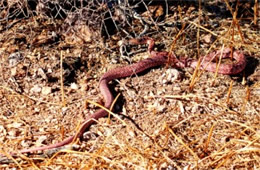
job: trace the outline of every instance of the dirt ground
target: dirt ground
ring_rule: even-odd
[[[118,117],[113,116],[100,119],[86,131],[81,140],[76,140],[71,148],[67,148],[53,153],[48,152],[21,155],[13,158],[7,153],[16,152],[22,149],[56,143],[74,134],[86,117],[100,108],[86,101],[102,104],[102,98],[98,86],[100,77],[107,71],[118,66],[127,65],[148,57],[147,52],[138,52],[128,57],[120,56],[118,43],[122,38],[116,34],[104,40],[94,40],[93,38],[97,33],[87,27],[81,26],[84,41],[75,34],[66,33],[60,29],[64,21],[52,19],[43,19],[37,16],[26,19],[8,21],[9,28],[5,30],[5,25],[1,24],[0,46],[0,153],[10,158],[9,160],[1,160],[0,167],[6,169],[14,167],[28,169],[170,169],[260,169],[260,77],[259,18],[255,26],[250,15],[243,11],[239,23],[235,24],[231,17],[220,16],[203,9],[201,28],[199,34],[199,46],[201,54],[206,54],[208,50],[220,49],[222,45],[231,46],[244,52],[247,59],[247,66],[243,72],[234,76],[217,74],[203,70],[201,75],[196,77],[195,84],[191,87],[194,69],[186,68],[182,70],[164,66],[151,69],[143,73],[111,82],[110,86],[115,96],[120,95],[114,107],[114,112]],[[196,58],[198,51],[197,45],[198,23],[198,8],[193,6],[182,6],[182,16],[185,22],[178,19],[179,23],[186,23],[184,31],[178,40],[174,42],[176,36],[182,29],[178,26],[162,26],[156,31],[147,34],[156,40],[156,50],[163,51],[169,51],[173,43],[175,55]],[[172,12],[164,23],[174,23],[178,14],[177,5],[170,8]],[[142,49],[147,50],[142,45],[130,48],[132,52]]]

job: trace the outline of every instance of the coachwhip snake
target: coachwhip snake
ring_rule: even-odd
[[[190,67],[195,68],[199,62],[197,60],[189,59],[178,59],[173,53],[153,51],[154,43],[154,39],[147,37],[136,39],[132,39],[127,42],[131,45],[148,44],[148,50],[150,57],[133,64],[126,66],[120,67],[110,70],[104,74],[101,78],[99,82],[99,86],[101,93],[104,97],[105,102],[104,106],[109,109],[114,99],[108,87],[108,84],[111,80],[130,76],[141,72],[147,69],[157,66],[163,65],[169,62],[169,58],[173,62],[174,66],[178,68]],[[75,139],[82,136],[85,130],[99,118],[107,116],[108,114],[105,110],[100,109],[93,114],[88,116],[81,126],[77,134],[69,137],[66,139],[58,143],[45,146],[26,149],[20,151],[19,153],[29,153],[44,150],[58,148],[71,143]],[[233,57],[237,62],[234,64],[220,64],[218,69],[218,73],[224,74],[231,75],[239,73],[244,70],[246,64],[246,60],[243,52],[239,51],[233,51]],[[217,64],[209,61],[217,56],[219,57],[222,53],[222,58],[227,58],[231,56],[231,51],[229,48],[225,48],[225,49],[210,53],[206,56],[202,56],[202,61],[200,67],[209,71],[214,72]]]

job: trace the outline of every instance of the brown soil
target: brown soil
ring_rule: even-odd
[[[194,86],[190,88],[194,69],[179,70],[176,78],[176,69],[169,67],[163,67],[151,69],[140,75],[125,78],[111,83],[114,95],[120,94],[118,101],[114,107],[119,117],[102,118],[85,133],[83,138],[73,144],[73,148],[62,150],[52,155],[30,154],[0,163],[1,168],[21,167],[27,169],[36,168],[45,169],[90,169],[181,169],[185,168],[212,169],[260,169],[260,125],[260,72],[259,27],[246,19],[241,19],[239,23],[240,30],[235,26],[230,26],[233,18],[209,18],[203,15],[202,20],[207,20],[211,23],[218,23],[219,26],[203,25],[200,31],[200,53],[205,54],[210,46],[214,49],[222,48],[222,44],[242,50],[247,58],[247,66],[243,73],[234,76],[224,75],[214,76],[214,73],[203,72],[201,76],[197,76]],[[92,114],[99,108],[91,104],[86,104],[87,99],[101,104],[102,98],[99,92],[98,85],[99,78],[108,70],[117,66],[129,64],[129,60],[135,62],[147,57],[147,53],[138,53],[127,59],[120,56],[117,43],[121,38],[115,35],[104,42],[100,41],[92,41],[81,43],[79,39],[71,43],[67,41],[70,37],[75,38],[73,34],[64,36],[64,32],[57,31],[62,22],[58,20],[43,20],[36,17],[21,20],[5,31],[1,27],[0,42],[0,70],[0,153],[8,156],[8,152],[16,152],[22,149],[56,143],[75,133],[80,124],[88,114]],[[185,31],[175,44],[174,51],[178,56],[187,56],[192,57],[197,55],[196,39],[198,28],[193,22],[197,22],[198,15],[196,7],[191,13],[184,12],[183,17],[188,17],[186,24]],[[176,36],[180,30],[173,26],[149,35],[156,39],[157,50],[169,50]],[[173,13],[165,23],[175,21]],[[91,30],[86,30],[90,36],[96,34]],[[234,36],[227,31],[234,29]],[[215,44],[210,38],[219,39]],[[132,47],[136,50],[142,47]],[[192,10],[191,7],[182,9]],[[238,32],[242,33],[243,40]]]

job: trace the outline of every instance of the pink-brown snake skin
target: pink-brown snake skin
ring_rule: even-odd
[[[104,74],[101,78],[99,82],[99,86],[101,93],[104,97],[105,102],[104,106],[109,109],[111,106],[114,99],[108,87],[108,84],[111,80],[130,76],[148,69],[153,67],[163,65],[169,62],[170,58],[175,67],[179,68],[190,67],[195,68],[199,62],[197,60],[189,59],[183,59],[179,60],[174,54],[170,54],[167,52],[161,52],[153,51],[154,43],[154,39],[147,37],[137,39],[132,39],[127,42],[131,45],[148,44],[148,50],[150,57],[133,64],[126,66],[120,67],[110,70]],[[58,143],[45,146],[21,150],[20,153],[29,153],[44,150],[57,148],[71,143],[75,139],[82,136],[85,130],[99,118],[107,116],[108,114],[105,110],[101,109],[93,114],[88,116],[81,126],[77,134],[66,139]],[[237,62],[233,64],[220,64],[218,69],[218,73],[224,74],[231,75],[239,73],[244,70],[246,64],[246,60],[243,52],[237,50],[233,52],[233,57]],[[209,54],[205,56],[202,56],[202,60],[200,68],[202,68],[208,71],[215,72],[217,64],[208,61],[217,56],[218,58],[222,52],[222,58],[226,58],[230,57],[231,51],[229,48],[224,48],[226,49],[216,51]]]

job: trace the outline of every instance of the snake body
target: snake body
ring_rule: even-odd
[[[137,39],[131,39],[128,43],[132,45],[144,44],[148,44],[148,50],[150,57],[133,64],[126,66],[120,67],[110,70],[104,74],[101,78],[99,82],[99,86],[101,93],[104,97],[105,102],[104,106],[109,109],[111,106],[114,99],[109,89],[108,84],[111,80],[121,78],[127,77],[141,72],[150,68],[163,65],[169,62],[169,58],[173,62],[174,66],[178,68],[190,67],[195,68],[199,62],[197,60],[189,59],[185,59],[179,60],[174,54],[166,52],[161,52],[153,51],[154,43],[154,39],[147,37]],[[71,143],[77,138],[82,136],[86,129],[97,120],[102,117],[109,115],[105,110],[100,109],[93,114],[88,116],[79,129],[78,134],[71,136],[64,140],[58,143],[45,146],[26,149],[20,151],[20,153],[29,153],[44,150],[58,148]],[[230,75],[240,73],[245,68],[246,64],[246,60],[243,52],[239,51],[233,51],[233,57],[237,62],[233,64],[220,64],[218,69],[218,73]],[[211,59],[218,56],[222,53],[222,58],[226,58],[230,57],[231,50],[229,48],[225,48],[225,49],[214,52],[202,57],[202,61],[200,67],[207,70],[212,72],[216,70],[216,63],[209,62]]]

